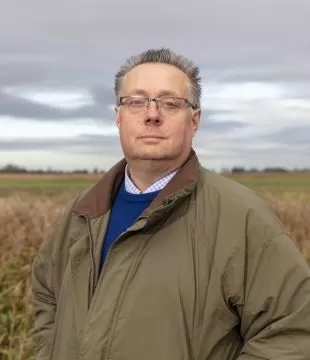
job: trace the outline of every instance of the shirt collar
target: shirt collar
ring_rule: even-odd
[[[168,174],[154,183],[143,192],[140,191],[129,177],[128,169],[128,165],[126,165],[125,172],[125,188],[127,192],[134,194],[142,194],[158,191],[163,189],[168,183],[176,174],[178,170],[176,170]]]

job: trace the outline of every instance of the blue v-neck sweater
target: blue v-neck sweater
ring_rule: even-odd
[[[143,194],[134,194],[127,192],[125,186],[125,182],[123,182],[120,187],[116,196],[114,202],[112,206],[110,218],[107,229],[102,250],[102,254],[101,258],[100,269],[101,270],[107,255],[109,249],[113,242],[118,238],[120,234],[127,230],[135,221],[139,216],[151,203],[160,191],[161,190],[157,191]]]

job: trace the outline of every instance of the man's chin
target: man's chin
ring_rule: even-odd
[[[132,160],[136,160],[153,161],[165,161],[172,160],[176,157],[172,155],[174,154],[170,154],[155,152],[141,152],[143,151],[132,154],[132,156],[130,156]]]

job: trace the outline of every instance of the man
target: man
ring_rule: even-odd
[[[105,174],[98,183],[75,199],[52,233],[44,242],[35,260],[33,270],[33,283],[35,322],[33,333],[38,349],[38,359],[72,360],[76,359],[103,360],[251,360],[266,359],[271,360],[310,359],[310,270],[292,240],[265,202],[245,187],[209,171],[200,164],[192,146],[192,140],[200,124],[200,100],[201,90],[199,70],[192,62],[168,49],[154,49],[129,58],[116,75],[115,88],[117,101],[116,116],[124,158]]]

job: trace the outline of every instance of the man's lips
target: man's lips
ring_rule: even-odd
[[[165,139],[165,137],[157,135],[144,135],[139,137],[141,139]]]

